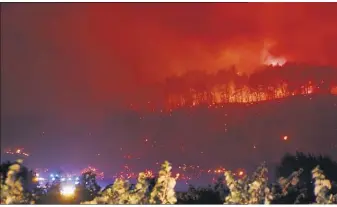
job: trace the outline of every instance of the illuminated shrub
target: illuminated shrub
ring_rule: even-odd
[[[147,181],[147,177],[144,173],[140,173],[138,179],[137,183],[134,189],[131,188],[129,181],[119,178],[115,180],[114,184],[103,192],[97,197],[93,200],[88,202],[84,202],[83,204],[174,204],[177,200],[175,194],[174,188],[176,183],[176,178],[171,177],[171,170],[172,168],[169,162],[166,161],[162,166],[158,177],[155,185],[151,192],[149,192],[149,184]]]
[[[318,166],[313,170],[312,171],[312,176],[315,181],[314,186],[315,184],[314,193],[316,197],[316,203],[319,204],[330,204],[337,203],[337,194],[335,195],[334,195],[328,192],[331,190],[332,186],[330,181],[326,179],[324,174],[323,174],[322,170],[320,170]]]
[[[1,200],[1,204],[25,204],[34,203],[29,201],[30,200],[23,188],[21,179],[17,175],[20,171],[22,160],[18,160],[17,163],[11,165],[7,173],[7,178],[1,177],[0,192]]]
[[[171,165],[166,160],[162,165],[154,185],[152,188],[146,173],[139,173],[137,183],[133,188],[128,180],[119,178],[115,180],[114,184],[110,187],[100,192],[98,196],[91,201],[82,204],[177,204],[177,198],[174,189],[177,177],[172,177],[171,170]],[[290,189],[297,186],[299,182],[299,177],[304,170],[294,171],[288,178],[281,177],[278,182],[272,185],[268,185],[267,168],[262,164],[251,177],[244,175],[237,178],[231,171],[225,171],[225,182],[226,186],[221,187],[220,190],[223,194],[225,187],[228,192],[224,198],[224,204],[272,204],[276,200],[287,196]],[[22,160],[10,166],[6,178],[2,174],[1,181],[1,204],[25,204],[34,203],[30,194],[27,194],[22,186],[22,180],[17,175],[20,171]],[[332,194],[332,189],[334,184],[327,179],[320,168],[316,167],[312,172],[312,178],[314,181],[314,187],[315,203],[320,204],[337,204],[337,194]],[[194,203],[198,203],[201,193],[195,189],[189,191],[187,196],[179,197],[183,204],[184,198],[196,200]],[[298,200],[305,195],[300,190],[294,203],[300,203]],[[215,188],[210,188],[207,190],[218,191],[219,189]]]

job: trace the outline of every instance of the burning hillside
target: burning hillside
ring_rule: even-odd
[[[230,103],[251,103],[270,100],[298,95],[306,95],[314,93],[329,93],[337,95],[337,70],[330,68],[312,68],[289,64],[284,66],[268,67],[249,76],[236,72],[235,68],[228,71],[220,71],[215,75],[208,75],[200,73],[188,74],[182,77],[175,77],[168,80],[168,89],[167,100],[170,107],[189,106],[193,106],[203,104],[212,105]]]
[[[191,71],[179,76],[174,76],[167,78],[163,87],[165,96],[164,106],[159,106],[158,102],[151,100],[146,103],[152,111],[167,109],[168,110],[180,107],[192,107],[200,105],[219,106],[229,103],[253,103],[289,97],[290,96],[316,94],[328,94],[337,95],[337,71],[335,68],[319,66],[313,66],[302,64],[284,63],[282,58],[272,58],[269,56],[266,61],[264,66],[255,71],[256,72],[249,75],[239,72],[234,66],[230,69],[223,69],[214,74],[207,73],[202,71]]]

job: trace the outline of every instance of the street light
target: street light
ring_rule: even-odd
[[[61,189],[61,195],[69,197],[70,196],[74,195],[75,191],[75,187],[70,185],[64,185],[66,186],[62,186]]]

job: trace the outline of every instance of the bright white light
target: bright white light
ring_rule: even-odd
[[[36,176],[39,177],[39,173],[37,173]]]
[[[65,178],[61,178],[61,181],[65,181]]]
[[[76,180],[75,185],[79,184],[79,181],[77,181]]]
[[[76,180],[79,180],[79,177],[76,177]]]
[[[69,196],[73,195],[75,191],[75,187],[74,186],[66,185],[67,186],[63,186],[61,189],[61,195],[65,196]]]
[[[52,174],[50,174],[50,177],[54,177],[54,175]]]
[[[55,181],[55,178],[53,176],[52,181]]]
[[[68,178],[69,181],[73,180],[71,179],[73,178]]]

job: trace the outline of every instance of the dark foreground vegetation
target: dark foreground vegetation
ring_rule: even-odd
[[[1,166],[1,204],[26,204],[30,203],[43,204],[78,204],[82,203],[91,204],[221,204],[225,203],[234,204],[307,204],[315,203],[326,204],[337,203],[337,163],[326,156],[318,156],[308,155],[301,153],[297,153],[294,155],[286,154],[277,167],[276,172],[276,176],[280,178],[275,181],[268,181],[267,168],[263,163],[251,176],[237,177],[229,171],[226,171],[223,176],[220,176],[216,182],[206,187],[200,187],[190,186],[187,192],[175,192],[174,187],[177,179],[171,176],[171,165],[166,161],[156,177],[147,177],[144,173],[140,173],[136,184],[131,184],[126,180],[120,179],[116,179],[114,183],[102,189],[97,183],[95,173],[90,171],[82,174],[79,184],[76,187],[73,194],[65,195],[61,193],[61,184],[59,180],[56,180],[45,188],[39,188],[35,178],[34,172],[30,171],[24,166],[20,160],[14,163],[3,163]]]

